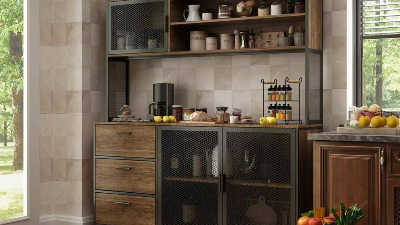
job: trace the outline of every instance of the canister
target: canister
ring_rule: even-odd
[[[190,34],[190,51],[202,51],[206,50],[206,42],[207,32],[203,31],[191,31]]]
[[[233,49],[234,47],[234,36],[231,34],[221,34],[220,43],[221,41],[220,47],[221,45],[221,49]]]
[[[218,39],[215,37],[207,37],[206,40],[206,50],[217,50],[218,48]]]
[[[282,13],[282,4],[278,2],[273,2],[271,5],[271,15],[281,15]]]
[[[190,119],[190,115],[195,112],[195,108],[184,108],[183,111],[183,120],[185,121],[189,121]]]

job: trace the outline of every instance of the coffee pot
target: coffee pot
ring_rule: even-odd
[[[155,83],[157,84],[153,84],[153,101],[154,102],[149,105],[149,114],[153,114],[153,116],[168,116],[172,114],[172,106],[174,103],[174,84],[168,83]]]

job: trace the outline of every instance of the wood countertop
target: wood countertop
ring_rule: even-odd
[[[291,129],[312,128],[322,128],[323,124],[301,125],[295,124],[283,125],[285,124],[279,125],[271,125],[249,124],[221,124],[199,123],[194,124],[176,123],[166,123],[144,122],[95,122],[95,125],[123,125],[144,126],[173,126],[194,127],[228,127],[249,128],[272,128]]]

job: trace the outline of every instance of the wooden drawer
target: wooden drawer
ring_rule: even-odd
[[[143,126],[121,125],[96,125],[96,155],[109,156],[133,157],[142,158],[155,158],[155,126]]]
[[[387,159],[388,163],[388,175],[394,177],[400,177],[400,162],[397,160],[400,159],[400,145],[388,145],[387,148],[388,155]]]
[[[155,194],[156,167],[155,162],[143,161],[115,160],[107,159],[96,159],[96,189],[103,190],[117,191],[137,193]]]
[[[96,193],[96,224],[119,225],[155,225],[155,206],[156,208],[155,198],[144,197],[134,196],[118,195],[110,194]]]

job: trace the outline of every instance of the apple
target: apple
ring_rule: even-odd
[[[311,220],[310,218],[309,225],[323,225],[323,223],[321,219],[316,218],[312,218]]]

